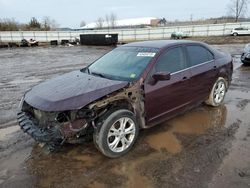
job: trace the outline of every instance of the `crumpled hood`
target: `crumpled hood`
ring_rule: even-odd
[[[45,111],[60,111],[80,109],[81,108],[95,100],[122,88],[126,86],[129,83],[125,81],[117,81],[99,77],[87,74],[80,71],[75,71],[63,75],[42,83],[34,87],[29,91],[25,95],[24,100],[30,105],[38,109]]]

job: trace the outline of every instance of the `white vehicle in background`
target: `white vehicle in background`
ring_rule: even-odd
[[[171,39],[180,39],[187,38],[189,35],[189,33],[187,32],[178,31],[174,31],[171,35]]]
[[[245,27],[238,27],[240,28],[236,28],[231,31],[231,35],[233,36],[244,35],[250,35],[250,29],[249,29]]]

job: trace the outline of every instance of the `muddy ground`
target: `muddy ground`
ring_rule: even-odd
[[[25,90],[42,81],[69,71],[81,68],[111,49],[107,47],[74,47],[36,48],[0,50],[0,175],[0,186],[5,188],[12,187],[39,187],[43,188],[52,187],[148,187],[219,187],[238,187],[242,188],[250,186],[250,67],[242,66],[239,60],[239,55],[244,47],[242,43],[232,45],[218,45],[214,47],[230,52],[234,57],[234,72],[232,84],[226,96],[224,104],[218,108],[214,108],[201,105],[194,109],[150,129],[141,131],[139,138],[133,150],[127,155],[118,159],[109,159],[100,154],[92,143],[81,145],[64,145],[58,153],[47,153],[27,135],[20,131],[15,118],[16,111],[19,101]]]

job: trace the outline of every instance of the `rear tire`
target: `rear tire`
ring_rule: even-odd
[[[219,77],[216,82],[215,82],[209,96],[209,98],[204,102],[208,105],[216,107],[222,104],[227,90],[227,82],[224,78],[220,77]]]
[[[138,136],[139,131],[139,127],[134,114],[130,111],[128,110],[123,109],[115,111],[114,112],[105,116],[102,120],[102,125],[100,125],[100,127],[96,129],[93,136],[94,142],[98,150],[102,152],[105,156],[112,158],[116,158],[121,156],[127,153],[132,147],[136,140]]]

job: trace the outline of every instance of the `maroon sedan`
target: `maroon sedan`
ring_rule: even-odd
[[[105,155],[112,158],[121,156],[129,151],[135,142],[140,128],[148,128],[160,123],[203,102],[212,106],[217,106],[222,103],[231,81],[233,68],[231,55],[216,50],[204,43],[189,41],[160,40],[131,43],[121,46],[113,50],[82,70],[71,72],[40,84],[25,93],[20,105],[21,109],[18,118],[20,127],[37,141],[45,144],[51,148],[58,146],[65,142],[72,143],[79,143],[88,141],[92,138],[97,148]]]

